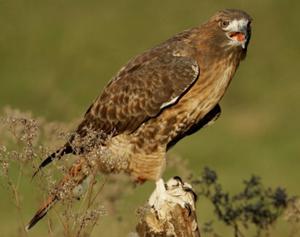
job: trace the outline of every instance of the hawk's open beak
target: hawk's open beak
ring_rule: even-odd
[[[242,48],[245,48],[247,39],[248,39],[248,35],[246,30],[242,30],[244,31],[238,31],[230,32],[227,34],[229,38],[238,44],[242,46]]]
[[[237,41],[242,43],[243,42],[246,40],[246,35],[242,32],[230,32],[229,35],[230,38]]]

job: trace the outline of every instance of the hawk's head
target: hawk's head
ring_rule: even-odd
[[[209,23],[213,24],[216,32],[217,41],[222,44],[223,47],[235,48],[239,48],[246,51],[250,39],[251,33],[251,24],[252,18],[245,12],[240,10],[232,9],[225,9],[227,10],[222,10],[218,12],[210,19]]]

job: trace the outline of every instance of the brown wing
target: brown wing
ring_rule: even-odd
[[[89,108],[86,113],[84,119],[78,127],[75,133],[65,145],[47,157],[40,165],[33,177],[37,174],[39,170],[46,166],[55,159],[59,159],[64,155],[70,153],[81,153],[88,150],[103,140],[103,136],[114,135],[124,132],[130,133],[140,126],[146,120],[159,114],[161,110],[175,103],[188,89],[196,80],[199,76],[199,68],[197,62],[191,58],[187,57],[172,56],[167,52],[161,52],[161,54],[155,50],[151,50],[151,54],[145,54],[132,60],[126,67],[122,69],[119,73],[108,85],[103,92]],[[96,138],[93,133],[90,137],[86,138],[89,130],[96,131]],[[79,139],[79,144],[76,138],[78,134],[80,138],[86,139]]]
[[[97,99],[88,110],[83,121],[76,132],[84,136],[86,132],[86,128],[98,131],[104,131],[106,134],[111,133],[117,134],[121,132],[132,132],[149,118],[157,116],[164,108],[173,104],[183,95],[199,76],[199,68],[197,63],[193,58],[175,56],[169,54],[141,62],[134,65],[130,64],[130,69],[125,68],[120,72],[116,78],[112,80]]]

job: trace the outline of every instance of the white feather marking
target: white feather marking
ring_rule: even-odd
[[[163,103],[160,107],[160,109],[162,109],[170,105],[175,103],[179,97],[179,96],[176,97],[167,102]]]
[[[180,95],[172,99],[171,100],[164,103],[160,106],[160,109],[162,109],[177,102],[177,101],[180,96]],[[197,64],[193,64],[195,65],[192,65],[192,68],[194,72],[194,78],[193,83],[196,80],[199,73],[199,68]],[[182,91],[186,91],[186,89],[191,85],[189,85]]]
[[[174,51],[172,54],[173,56],[177,57],[181,57],[184,55],[180,54],[182,53],[178,51]]]
[[[224,29],[224,30],[232,32],[237,32],[241,30],[241,29],[245,29],[246,28],[248,24],[248,20],[244,19],[239,19],[241,20],[234,19],[236,20],[231,21],[227,27],[225,28]]]
[[[199,73],[199,66],[197,65],[192,65],[192,68],[194,72],[194,79],[195,77],[194,81],[196,79]]]

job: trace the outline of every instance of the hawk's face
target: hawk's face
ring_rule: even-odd
[[[229,9],[220,11],[215,15],[211,18],[211,22],[215,25],[217,32],[217,36],[222,43],[223,47],[235,48],[239,48],[246,51],[250,39],[251,33],[251,23],[252,19],[246,12],[239,10]]]
[[[244,18],[240,18],[242,19],[226,20],[220,20],[219,24],[221,28],[225,33],[225,34],[229,40],[227,45],[237,46],[241,46],[242,48],[246,48],[247,43],[250,36],[250,21]]]

